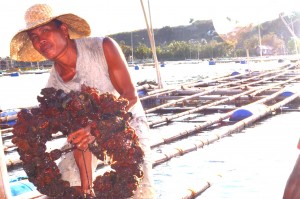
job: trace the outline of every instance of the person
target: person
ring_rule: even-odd
[[[296,161],[293,169],[287,181],[284,192],[283,197],[283,199],[299,199],[300,197],[300,155],[299,155]],[[299,142],[300,144],[300,139]]]
[[[135,191],[134,198],[146,198],[151,199],[155,197],[153,185],[152,173],[151,152],[149,142],[149,129],[144,111],[129,73],[126,60],[119,46],[112,38],[106,37],[90,37],[90,26],[84,19],[74,14],[68,14],[54,15],[51,6],[44,4],[35,4],[26,11],[25,16],[26,27],[20,31],[12,38],[10,46],[11,50],[11,58],[20,61],[34,62],[41,61],[48,59],[54,62],[46,87],[53,87],[68,92],[72,90],[80,90],[82,84],[96,88],[102,93],[108,92],[118,97],[126,98],[129,102],[127,110],[133,114],[130,124],[135,130],[139,138],[140,143],[145,155],[143,166],[144,177],[139,188]],[[69,181],[71,186],[79,187],[84,193],[93,194],[90,186],[92,183],[94,171],[97,164],[97,158],[88,150],[88,144],[94,141],[95,138],[89,133],[89,126],[86,127],[70,134],[67,139],[68,143],[76,146],[75,152],[67,154],[65,158],[59,163],[59,167],[62,174],[62,179]],[[88,173],[86,176],[86,169]]]

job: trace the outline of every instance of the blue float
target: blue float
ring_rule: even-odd
[[[8,111],[0,112],[0,117],[4,117],[8,116],[15,115],[19,112],[15,110],[10,110]]]
[[[241,73],[234,71],[236,72],[232,72],[231,75],[232,76],[239,75]]]
[[[293,95],[294,94],[296,93],[290,91],[286,91],[282,93],[278,96],[283,97],[289,97]]]
[[[11,73],[10,76],[12,77],[16,77],[20,75],[20,73],[18,72],[13,72],[15,73]]]
[[[289,97],[296,93],[295,90],[296,92],[297,88],[290,86],[288,87],[286,87],[283,93],[280,94],[279,97]]]
[[[1,125],[11,127],[15,125],[16,124],[16,120],[10,120],[12,121],[1,122]]]
[[[211,60],[210,62],[209,60],[209,65],[215,65],[216,63],[216,62]]]
[[[0,118],[2,118],[2,119],[6,117],[11,116],[17,115],[18,111],[19,110],[7,110],[9,111],[1,112],[0,113]],[[17,119],[6,118],[8,119],[0,123],[2,125],[0,126],[5,126],[12,127],[14,124],[15,126],[16,120]]]
[[[141,97],[143,97],[147,95],[147,94],[146,90],[142,89],[144,90],[138,90],[137,93],[138,91],[138,96]]]
[[[230,121],[234,121],[235,122],[240,121],[249,117],[255,114],[258,114],[262,112],[267,110],[267,106],[263,104],[253,104],[249,105],[239,108],[232,113],[229,119]]]
[[[241,59],[240,64],[246,64],[248,62],[244,60],[242,60]]]
[[[36,188],[33,184],[28,181],[27,181],[21,180],[23,181],[16,181],[10,182],[10,187],[12,196],[16,196],[29,192],[36,190]]]
[[[137,65],[135,65],[134,68],[135,70],[139,70],[139,66]]]

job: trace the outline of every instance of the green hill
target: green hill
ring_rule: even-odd
[[[170,47],[169,45],[175,42],[182,47],[184,45],[189,45],[184,47],[186,52],[177,59],[188,58],[193,58],[187,54],[194,54],[200,51],[201,56],[197,58],[223,57],[230,56],[246,56],[246,47],[249,51],[251,56],[257,55],[257,46],[259,46],[259,36],[258,32],[260,31],[262,45],[272,47],[272,54],[278,54],[293,53],[293,38],[282,20],[278,16],[278,19],[262,23],[259,30],[258,26],[254,26],[249,29],[238,37],[233,43],[225,42],[216,31],[211,20],[198,20],[186,26],[178,26],[174,27],[166,26],[162,28],[153,30],[155,39],[156,45],[159,50],[158,57],[165,59],[176,59],[175,55],[172,56],[164,54],[163,50]],[[143,59],[150,56],[148,51],[141,56],[139,52],[136,52],[138,48],[142,46],[150,48],[150,43],[146,29],[129,32],[125,32],[109,35],[122,45],[121,46],[127,58],[131,53],[131,46],[133,46],[135,56],[139,59]],[[294,13],[293,20],[293,24],[295,35],[300,36],[300,13]],[[211,51],[211,48],[216,51],[214,57],[207,51]],[[207,44],[206,48],[204,48],[204,44]]]

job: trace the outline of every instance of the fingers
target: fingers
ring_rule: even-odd
[[[68,142],[75,144],[76,144],[86,137],[91,133],[88,132],[84,130],[86,129],[80,129],[74,132],[69,135],[67,141],[68,139]]]
[[[95,137],[90,134],[90,128],[83,128],[76,131],[74,132],[69,135],[67,141],[75,145],[76,147],[77,148],[84,151],[88,148],[88,144],[93,142],[95,139]]]

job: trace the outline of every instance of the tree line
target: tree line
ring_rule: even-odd
[[[246,27],[238,27],[232,32],[226,35],[218,34],[214,28],[212,21],[208,20],[202,21],[192,21],[190,25],[186,26],[170,27],[164,27],[160,29],[154,29],[154,33],[156,44],[156,53],[159,61],[165,61],[193,59],[207,59],[239,57],[266,55],[284,55],[297,53],[300,46],[300,42],[298,38],[292,38],[288,30],[280,19],[275,20],[256,25],[250,25]],[[152,53],[146,30],[138,30],[138,31],[114,34],[110,36],[118,42],[125,56],[128,61],[143,60],[152,58]],[[300,26],[300,17],[299,13],[294,13],[293,17],[295,34],[299,35],[298,30]]]

